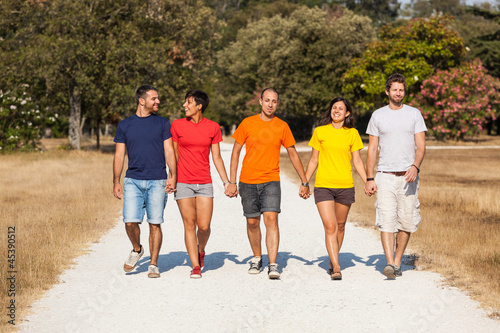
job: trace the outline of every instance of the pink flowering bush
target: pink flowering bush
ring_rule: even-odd
[[[483,130],[486,118],[495,119],[495,114],[500,102],[500,81],[496,78],[490,76],[482,65],[481,61],[477,59],[470,63],[464,64],[457,68],[446,70],[439,70],[432,77],[422,82],[420,94],[415,95],[411,104],[421,110],[430,134],[441,140],[453,139],[461,140],[466,136],[478,135]]]

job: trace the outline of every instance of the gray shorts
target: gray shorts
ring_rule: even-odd
[[[184,198],[206,197],[214,197],[213,192],[213,187],[212,183],[202,184],[195,184],[177,183],[176,187],[176,191],[174,192],[174,196],[175,200],[186,199]]]
[[[239,191],[243,208],[244,216],[247,217],[259,217],[264,212],[275,212],[280,213],[281,191],[279,180],[270,182],[259,184],[248,184],[239,182]]]

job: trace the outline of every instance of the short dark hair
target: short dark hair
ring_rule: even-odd
[[[405,92],[406,90],[406,82],[405,78],[402,74],[398,73],[393,73],[387,78],[385,86],[385,90],[388,91],[390,90],[392,83],[396,82],[398,83],[402,83],[404,86]]]
[[[261,94],[260,99],[263,99],[263,96],[266,91],[271,91],[275,93],[276,93],[276,94],[278,98],[278,102],[279,100],[279,95],[277,91],[272,87],[267,87],[269,88],[264,88],[266,89],[262,90]]]
[[[192,97],[197,105],[202,105],[201,113],[202,112],[203,113],[208,106],[209,104],[209,99],[208,94],[200,90],[191,90],[186,93],[185,97],[186,101],[189,97]]]
[[[141,98],[145,99],[146,95],[147,92],[152,90],[158,92],[156,88],[152,86],[148,85],[143,85],[136,89],[136,101],[138,106],[139,104],[139,99]]]
[[[327,111],[323,113],[321,117],[319,122],[319,126],[328,125],[332,123],[331,112],[331,110],[334,104],[340,101],[341,101],[345,104],[346,109],[350,114],[345,118],[344,122],[343,127],[348,128],[353,128],[355,127],[355,123],[353,113],[353,109],[348,100],[342,97],[335,97],[330,103],[328,108]]]

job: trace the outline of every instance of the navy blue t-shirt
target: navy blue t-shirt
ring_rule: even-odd
[[[119,143],[125,143],[129,159],[126,177],[141,180],[158,180],[167,178],[166,165],[164,150],[164,141],[171,138],[170,123],[166,118],[153,114],[147,117],[139,117],[135,114],[119,123],[117,129],[114,142]]]

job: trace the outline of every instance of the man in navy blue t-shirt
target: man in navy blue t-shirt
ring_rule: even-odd
[[[133,249],[124,265],[125,272],[132,271],[143,254],[144,250],[140,242],[140,225],[146,212],[150,230],[149,243],[151,258],[147,277],[154,278],[160,277],[157,262],[162,240],[161,222],[163,224],[163,215],[168,195],[176,190],[176,162],[170,130],[170,123],[167,119],[155,114],[158,110],[160,102],[156,88],[146,85],[138,88],[136,92],[137,110],[135,114],[119,123],[114,140],[116,148],[113,164],[114,197],[122,199],[122,188],[120,182],[126,151],[129,160],[123,188],[123,220],[125,224],[127,234],[133,246]],[[167,180],[166,163],[169,169],[169,175]]]

